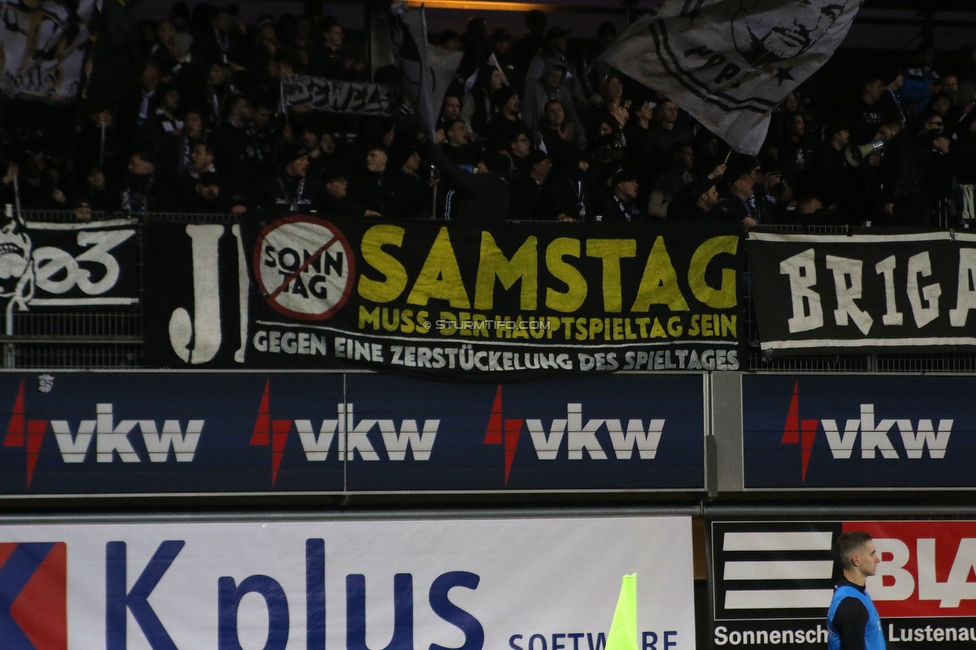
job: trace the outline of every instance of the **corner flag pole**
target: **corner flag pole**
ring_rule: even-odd
[[[637,604],[636,585],[637,573],[623,576],[620,592],[609,633],[605,650],[638,650],[637,631]]]

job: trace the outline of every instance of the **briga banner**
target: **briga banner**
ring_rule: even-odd
[[[944,349],[976,346],[976,323],[970,313],[976,309],[976,235],[962,232],[923,231],[845,236],[798,235],[751,231],[747,242],[755,308],[762,349],[770,351],[835,351],[847,349],[890,350],[901,348],[925,348]]]
[[[362,367],[476,381],[618,371],[741,370],[741,237],[731,225],[705,223],[695,227],[538,224],[507,224],[487,227],[480,224],[327,219],[298,214],[266,223],[253,219],[234,226],[149,224],[146,231],[146,353],[152,364],[169,367],[240,367],[285,368]]]
[[[839,534],[861,530],[871,535],[881,561],[874,576],[867,578],[867,589],[881,617],[883,634],[889,647],[958,650],[974,647],[976,636],[976,521],[771,521],[711,521],[712,589],[712,640],[713,646],[755,648],[825,646],[827,641],[826,615],[834,589],[841,575],[833,559],[833,546]]]
[[[582,517],[462,519],[338,520],[124,523],[0,524],[0,607],[4,616],[4,647],[61,650],[147,648],[264,648],[268,650],[366,650],[379,647],[538,650],[600,650],[605,647],[623,576],[636,574],[637,640],[648,650],[695,650],[691,517]]]

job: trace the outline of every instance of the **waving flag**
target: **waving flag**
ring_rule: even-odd
[[[81,84],[87,55],[92,42],[89,25],[100,3],[95,0],[10,0],[4,3],[1,10],[3,27],[0,31],[0,66],[2,73],[0,80],[0,91],[10,97],[40,100],[52,103],[65,103],[76,99]]]
[[[752,155],[757,154],[765,137],[772,108],[827,61],[845,37],[863,0],[675,0],[665,3],[658,15],[637,21],[600,58],[637,81],[668,96],[737,151]]]
[[[395,55],[399,62],[403,81],[405,95],[410,100],[429,131],[429,135],[432,139],[443,99],[463,55],[461,52],[451,52],[428,44],[426,22],[423,8],[417,9],[407,8],[406,2],[398,2],[391,7],[394,17],[392,39]]]

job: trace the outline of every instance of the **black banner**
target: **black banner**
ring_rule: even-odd
[[[281,90],[282,103],[287,106],[301,106],[315,110],[335,113],[384,116],[389,115],[398,96],[395,88],[387,85],[361,82],[352,82],[300,75],[286,75],[282,77]]]
[[[976,235],[943,231],[926,231],[846,236],[800,235],[751,232],[748,241],[750,271],[762,349],[773,351],[832,352],[849,349],[892,351],[899,348],[943,348],[976,346],[976,323],[970,314],[976,307]]]
[[[741,370],[740,335],[740,238],[734,227],[708,224],[693,228],[547,224],[504,224],[486,227],[463,223],[344,220],[298,215],[258,224],[246,221],[239,226],[150,224],[146,229],[147,357],[159,366],[291,368],[364,367],[479,381],[626,370],[657,371]]]
[[[139,301],[139,247],[135,220],[125,219],[79,223],[22,222],[10,218],[0,232],[0,297],[7,311],[46,308],[107,307],[137,305]]]

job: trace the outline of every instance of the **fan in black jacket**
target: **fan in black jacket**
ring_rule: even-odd
[[[455,193],[447,203],[446,218],[468,221],[497,222],[504,221],[509,210],[510,198],[508,179],[511,169],[511,159],[505,154],[497,152],[486,152],[477,166],[478,173],[473,173],[459,167],[436,145],[428,143],[426,153],[430,160],[439,167],[443,176],[450,180]]]

